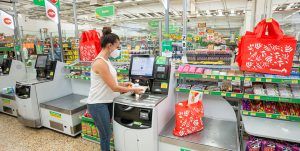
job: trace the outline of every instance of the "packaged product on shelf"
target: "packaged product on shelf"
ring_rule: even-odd
[[[279,102],[277,105],[277,111],[280,113],[278,114],[285,115],[290,115],[290,106],[286,103]]]
[[[265,103],[264,107],[264,111],[267,113],[273,114],[276,113],[276,103],[274,102],[263,102]]]
[[[250,100],[242,100],[242,109],[246,111],[251,111],[251,105]]]
[[[275,151],[276,147],[275,143],[273,141],[269,140],[263,140],[261,144],[261,151]]]
[[[189,73],[195,73],[196,72],[196,68],[197,67],[191,66],[188,72]]]
[[[293,116],[300,116],[300,105],[298,104],[290,104],[290,115]]]
[[[191,89],[192,90],[204,90],[206,86],[202,84],[195,84],[197,85],[193,85]]]
[[[194,73],[199,74],[203,74],[204,72],[204,68],[197,68],[196,72]]]
[[[261,145],[261,141],[255,140],[251,140],[253,141],[248,141],[246,145],[246,151],[260,151]]]
[[[293,151],[291,147],[286,144],[278,143],[276,143],[276,151]]]
[[[212,73],[212,69],[205,69],[204,72],[204,74],[209,75],[213,74]]]
[[[286,97],[291,98],[292,96],[291,88],[286,84],[280,84],[278,88],[279,90],[280,96],[282,97]]]
[[[300,85],[291,85],[291,87],[292,93],[294,98],[300,98]]]
[[[279,92],[276,84],[272,84],[268,83],[269,84],[265,84],[266,88],[266,91],[267,95],[274,96],[279,96]]]
[[[261,95],[266,95],[265,90],[266,89],[264,89],[262,84],[255,84],[253,85],[254,93],[254,94]]]
[[[264,106],[262,101],[254,100],[252,100],[251,103],[251,111],[254,112],[264,112]]]
[[[221,91],[225,91],[230,92],[232,91],[232,83],[233,82],[229,81],[226,80],[222,82],[221,87]]]

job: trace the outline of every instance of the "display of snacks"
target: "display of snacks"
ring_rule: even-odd
[[[229,50],[212,50],[202,49],[198,49],[196,50],[188,50],[187,53],[187,58],[189,62],[199,62],[201,65],[201,62],[207,61],[214,62],[223,61],[224,63],[224,65],[229,65],[231,64],[232,52]]]
[[[274,140],[270,139],[260,138],[252,136],[250,136],[246,144],[246,146],[245,150],[248,151],[299,151],[300,149],[300,145],[296,143],[287,142],[279,140]]]
[[[82,136],[82,138],[96,143],[100,143],[101,140],[100,139],[99,133],[97,127],[96,127],[91,115],[86,111],[82,117],[81,118]],[[110,147],[113,151],[114,147],[114,140],[112,136],[110,143]],[[112,124],[111,127],[112,129]]]

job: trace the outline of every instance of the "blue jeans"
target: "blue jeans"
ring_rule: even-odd
[[[112,114],[112,108],[113,104],[111,103],[100,103],[96,104],[89,104],[87,105],[89,113],[91,114],[93,119],[95,122],[95,124],[99,131],[100,139],[101,151],[110,151],[110,141],[112,133],[111,124],[110,125]]]

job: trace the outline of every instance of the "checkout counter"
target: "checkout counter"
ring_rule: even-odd
[[[43,126],[56,131],[72,136],[78,135],[81,131],[81,121],[79,117],[84,113],[87,107],[85,104],[79,102],[87,97],[83,95],[73,94],[72,89],[71,81],[69,79],[65,79],[65,75],[70,72],[63,68],[65,64],[57,61],[53,61],[49,60],[47,55],[38,55],[35,66],[36,70],[36,78],[23,81],[18,81],[16,85],[16,98],[18,109],[18,118],[20,122],[26,126],[35,128],[39,128]]]
[[[169,75],[174,74],[174,67],[172,68],[168,59],[164,57],[140,56],[132,56],[129,73],[129,77],[132,82],[139,85],[148,87],[145,94],[138,95],[134,95],[130,93],[123,94],[114,99],[113,118],[114,116],[113,125],[115,146],[115,151],[136,151],[140,150],[147,151],[158,151],[158,146],[159,134],[164,127],[174,114],[174,108],[175,98],[174,94],[176,83],[175,78]]]
[[[36,71],[36,78],[32,79],[27,79],[23,81],[17,81],[15,89],[16,89],[16,99],[18,110],[18,118],[20,122],[26,126],[37,128],[42,127],[41,121],[40,104],[60,97],[68,95],[72,93],[71,89],[71,85],[70,81],[65,79],[64,76],[69,72],[64,69],[64,63],[61,62],[48,60],[48,55],[38,55],[36,61],[35,67]]]
[[[8,87],[12,88],[15,86],[16,82],[22,80],[26,79],[26,73],[25,64],[20,61],[16,60],[8,59],[0,59],[0,112],[2,112],[13,116],[17,116],[17,107],[15,99],[14,92],[5,92],[5,93],[1,90],[4,88],[8,88]]]

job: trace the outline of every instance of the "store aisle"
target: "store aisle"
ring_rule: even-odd
[[[18,122],[17,118],[13,117],[0,113],[0,151],[100,151],[100,145],[85,140],[78,136],[75,138],[44,128],[38,129],[34,129],[25,127]]]

